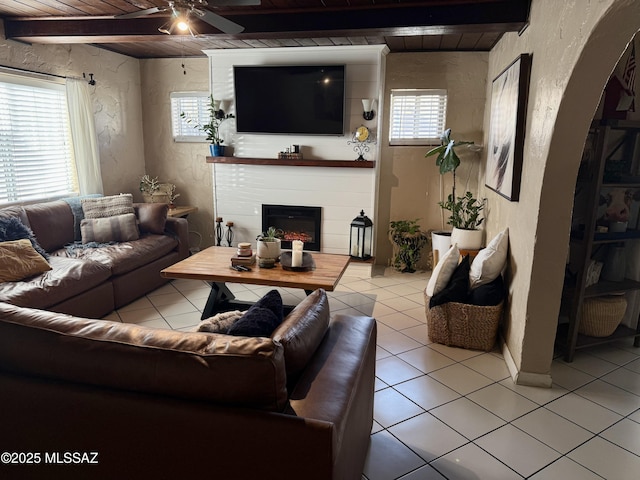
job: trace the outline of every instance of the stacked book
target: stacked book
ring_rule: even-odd
[[[241,256],[235,255],[231,257],[231,265],[234,266],[242,265],[243,266],[249,266],[255,264],[256,259],[256,255],[254,254],[250,256]]]

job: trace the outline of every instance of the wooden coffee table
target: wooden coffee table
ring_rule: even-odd
[[[253,303],[238,301],[225,284],[230,283],[253,284],[261,285],[304,289],[307,294],[319,288],[329,291],[334,290],[347,267],[349,263],[350,257],[346,255],[327,254],[310,251],[316,267],[309,271],[292,271],[283,269],[279,263],[272,269],[260,268],[256,261],[249,272],[239,272],[230,268],[230,259],[237,252],[235,247],[220,247],[214,246],[197,253],[161,271],[161,275],[166,278],[203,280],[211,283],[211,290],[201,317],[205,319],[221,311],[237,310],[246,310]]]

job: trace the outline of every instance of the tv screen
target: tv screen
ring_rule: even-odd
[[[336,135],[342,135],[344,131],[345,65],[331,66],[234,66],[234,79],[237,132],[245,133]]]

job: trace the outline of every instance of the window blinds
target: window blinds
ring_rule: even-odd
[[[171,116],[173,136],[175,142],[206,142],[206,135],[200,130],[194,126],[194,123],[201,125],[209,122],[209,113],[208,109],[210,101],[209,94],[201,92],[173,92],[170,94],[171,102]],[[191,125],[179,115],[184,112],[188,118],[192,120]]]
[[[77,193],[77,182],[71,146],[68,112],[64,85],[48,81],[0,73],[0,156],[0,204],[34,201],[55,197],[69,196]]]
[[[445,124],[447,97],[447,91],[439,89],[395,89],[391,91],[390,140],[390,145],[420,145],[439,144],[441,135],[445,128]]]

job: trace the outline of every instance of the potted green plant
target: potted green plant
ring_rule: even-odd
[[[426,234],[421,231],[417,219],[415,220],[399,220],[390,222],[389,236],[394,246],[394,253],[392,261],[392,266],[398,271],[411,273],[416,271],[416,267],[421,255],[421,249],[428,243],[428,238]]]
[[[453,226],[453,232],[437,231],[432,233],[434,251],[437,247],[439,252],[447,249],[453,243],[457,243],[459,248],[468,249],[476,249],[481,247],[483,231],[477,229],[484,220],[478,216],[480,212],[484,207],[484,203],[474,199],[472,192],[467,192],[461,197],[456,196],[456,171],[461,162],[456,150],[457,147],[474,144],[474,142],[464,141],[457,141],[451,138],[451,129],[446,129],[441,136],[441,145],[426,152],[425,157],[437,155],[436,162],[441,175],[451,172],[453,177],[452,192],[448,195],[447,200],[439,202],[440,207],[451,212],[447,223]],[[461,233],[457,230],[466,230]]]
[[[449,194],[447,201],[438,203],[442,208],[451,212],[447,223],[453,227],[451,238],[451,243],[456,245],[461,249],[478,249],[482,246],[483,238],[483,231],[479,229],[484,219],[481,215],[481,213],[485,206],[484,201],[475,199],[472,193],[468,191],[464,195],[455,199]]]
[[[210,144],[210,151],[212,156],[224,156],[224,140],[220,136],[220,126],[226,119],[235,118],[233,114],[225,114],[219,107],[220,102],[215,100],[211,94],[208,108],[209,116],[209,122],[204,124],[198,124],[195,120],[191,118],[184,112],[180,112],[180,117],[184,119],[187,123],[193,126],[206,134],[206,139]]]
[[[283,235],[282,230],[277,229],[271,225],[266,232],[263,232],[257,236],[257,254],[260,267],[273,267],[280,256],[281,250],[281,239]]]

